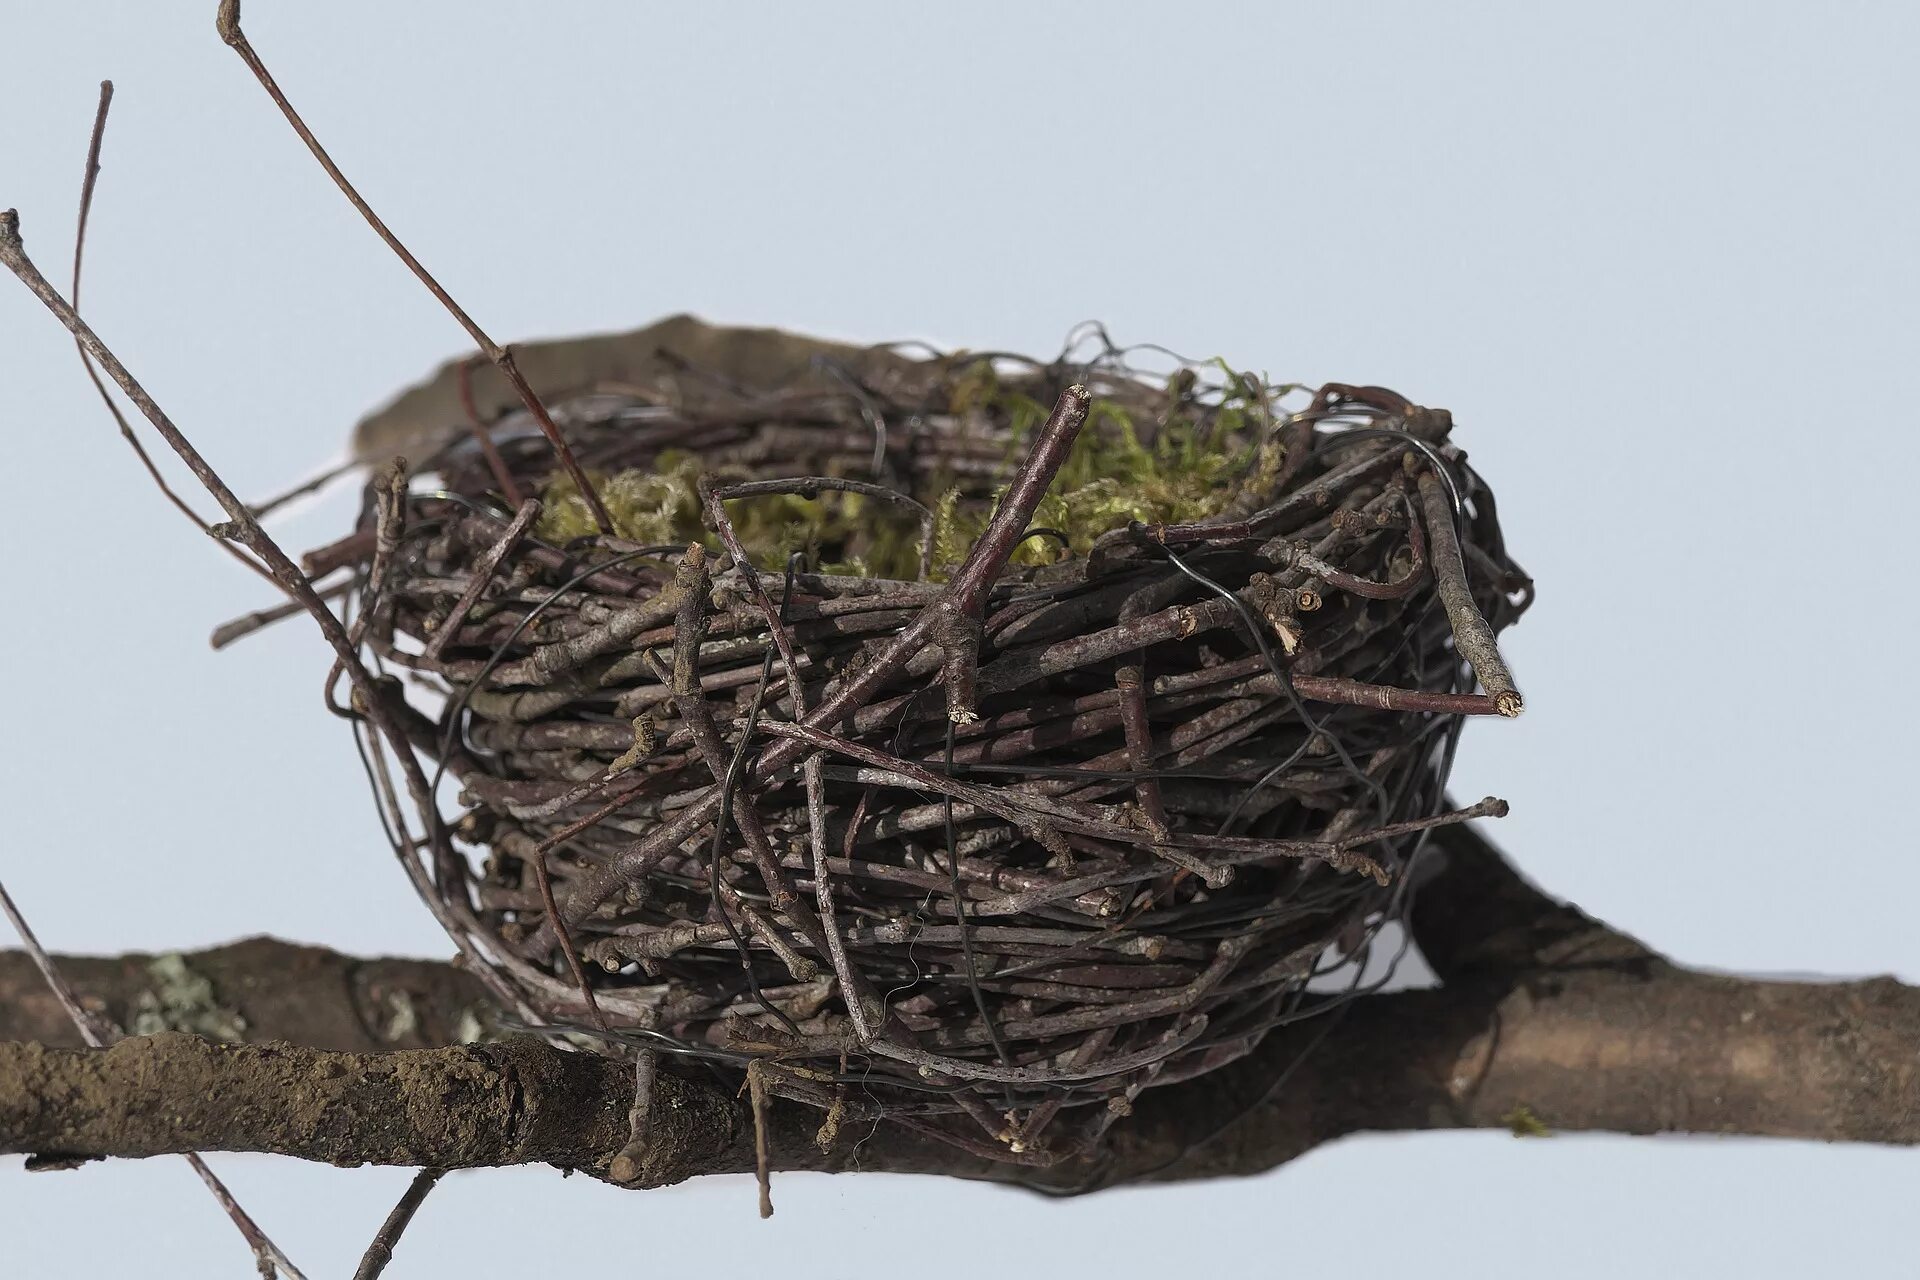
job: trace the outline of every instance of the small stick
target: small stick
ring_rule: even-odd
[[[1154,764],[1145,667],[1147,652],[1141,648],[1124,658],[1115,670],[1116,693],[1130,770],[1136,772],[1135,795],[1141,814],[1157,839],[1164,839],[1171,828],[1158,779],[1151,772]],[[1118,621],[1126,623],[1176,598],[1178,579],[1168,579],[1133,590],[1121,604]]]
[[[809,844],[817,910],[825,933],[830,962],[840,986],[844,1002],[857,1039],[863,1045],[871,1042],[877,1034],[854,978],[839,921],[828,861],[828,823],[824,789],[824,755],[816,751],[805,758],[802,766],[808,814]],[[849,849],[857,833],[859,816],[857,812],[847,831]]]
[[[393,559],[406,532],[408,477],[404,458],[395,457],[389,463],[376,497],[376,531],[375,546],[362,595],[362,609],[349,633],[357,648],[373,624],[375,613],[379,609]]]
[[[528,861],[532,866],[540,899],[554,933],[555,941],[595,1023],[603,1033],[609,1031],[609,1025],[587,976],[567,925],[562,917],[553,891],[550,873],[546,864],[547,851],[537,847]]]
[[[950,722],[967,724],[977,718],[978,651],[983,629],[983,613],[986,596],[1016,545],[1024,538],[1031,517],[1069,455],[1088,414],[1092,400],[1085,386],[1073,385],[1062,392],[1028,456],[962,566],[950,582],[948,592],[935,606],[934,633],[945,655],[943,673]]]
[[[762,1060],[756,1059],[749,1063],[746,1073],[755,1133],[756,1178],[759,1192],[759,1216],[763,1219],[770,1218],[774,1213],[770,1190],[770,1156],[767,1119],[768,1107],[766,1086],[764,1081],[765,1065]]]
[[[6,889],[4,883],[0,881],[0,909],[20,938],[31,960],[86,1043],[93,1048],[103,1048],[112,1037],[84,1007],[76,994],[56,967]]]
[[[359,529],[322,547],[312,549],[302,554],[300,563],[303,570],[309,577],[317,579],[345,566],[357,563],[371,553],[374,542],[374,531],[370,529]]]
[[[284,619],[306,612],[303,604],[290,600],[278,605],[252,612],[219,625],[210,634],[211,648],[218,650]],[[322,600],[336,599],[353,588],[352,579],[346,579],[316,591]]]
[[[77,216],[70,292],[74,308],[79,306],[84,248],[93,195],[100,168],[99,160],[108,114],[114,91],[111,80],[102,80],[100,87],[100,96],[89,144]],[[209,531],[209,525],[168,483],[111,396],[82,344],[76,337],[76,347],[86,373],[123,437],[166,500],[203,533]],[[271,583],[274,579],[263,567],[232,544],[222,543],[223,549],[237,561]]]
[[[476,442],[508,505],[518,507],[523,499],[515,479],[502,458],[487,426],[482,422],[472,393],[471,374],[480,357],[471,357],[458,365],[457,386],[460,401],[468,419],[469,431]]]
[[[1471,666],[1500,715],[1510,718],[1520,715],[1525,705],[1499,652],[1491,629],[1473,601],[1454,523],[1454,511],[1448,491],[1434,470],[1422,470],[1418,481],[1423,513],[1428,531],[1435,585],[1452,627],[1456,650]]]
[[[1388,711],[1450,715],[1507,715],[1496,699],[1488,695],[1435,692],[1371,684],[1346,678],[1301,675],[1293,677],[1294,688],[1301,698],[1309,701],[1365,707]],[[1249,688],[1257,690],[1272,682],[1270,676],[1249,681]]]
[[[446,1169],[428,1167],[418,1171],[404,1194],[386,1218],[355,1271],[353,1280],[377,1280],[391,1260],[398,1241],[426,1197],[446,1173]]]
[[[1377,582],[1343,571],[1322,559],[1311,551],[1298,546],[1282,551],[1278,562],[1284,567],[1302,569],[1330,586],[1367,599],[1386,600],[1404,598],[1417,588],[1426,571],[1426,545],[1422,521],[1409,520],[1409,541],[1411,560],[1405,572],[1390,582]]]
[[[240,0],[221,0],[215,23],[222,40],[236,51],[341,192],[396,255],[457,320],[488,359],[497,366],[535,418],[570,478],[586,501],[602,534],[614,534],[613,524],[601,500],[542,402],[520,373],[510,350],[495,343],[444,289],[384,223],[344,175],[284,95],[240,28]]]
[[[658,1054],[648,1049],[638,1049],[636,1053],[635,1092],[629,1111],[629,1139],[609,1164],[608,1175],[613,1181],[624,1184],[636,1182],[643,1173],[649,1144],[651,1109]]]
[[[781,659],[795,716],[805,714],[804,689],[799,659],[785,620],[767,592],[758,569],[752,563],[725,509],[726,496],[723,492],[703,486],[709,517],[740,574],[748,585],[752,599],[768,625],[771,640]]]
[[[1156,838],[1164,838],[1171,828],[1162,798],[1158,779],[1150,774],[1153,767],[1152,736],[1144,684],[1143,651],[1137,651],[1115,670],[1115,685],[1129,768],[1138,775],[1134,784],[1135,797],[1142,817]]]
[[[477,561],[468,584],[452,610],[424,649],[423,656],[428,663],[439,666],[445,647],[479,599],[501,564],[518,544],[538,517],[542,508],[539,500],[530,498],[520,503],[513,519],[500,536]]]
[[[1505,799],[1489,796],[1471,806],[1426,817],[1383,826],[1340,840],[1337,846],[1343,850],[1355,848],[1365,844],[1444,826],[1454,825],[1483,818],[1505,818],[1511,809]]]

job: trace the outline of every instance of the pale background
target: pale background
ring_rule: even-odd
[[[1912,5],[696,4],[250,3],[253,40],[348,172],[472,312],[501,339],[630,327],[674,310],[837,335],[1051,351],[1076,320],[1293,379],[1379,382],[1455,412],[1541,598],[1507,642],[1530,712],[1467,733],[1456,791],[1513,801],[1497,834],[1538,880],[1686,960],[1736,970],[1920,978],[1914,791],[1913,353],[1920,322],[1914,67],[1920,8]],[[778,1178],[770,1224],[739,1179],[634,1195],[538,1169],[450,1177],[411,1228],[391,1276],[780,1273],[791,1277],[1214,1274],[1908,1276],[1920,1153],[1736,1141],[1477,1134],[1351,1139],[1260,1179],[1049,1203],[1013,1191],[873,1176]],[[157,500],[98,407],[63,334],[22,290],[0,278],[0,421],[7,453],[1,874],[56,950],[177,949],[262,931],[364,953],[447,953],[383,848],[346,733],[320,706],[323,646],[298,623],[215,656],[206,631],[268,596]],[[97,80],[119,85],[91,245],[87,315],[243,494],[265,495],[331,456],[358,415],[463,346],[460,332],[349,211],[212,28],[215,3],[4,3],[0,204],[20,206],[28,247],[61,279]],[[0,1164],[0,1274],[249,1276],[241,1243],[179,1160],[30,1176]],[[214,1163],[310,1276],[345,1276],[408,1175],[226,1157]],[[345,529],[347,494],[279,526],[298,549]]]

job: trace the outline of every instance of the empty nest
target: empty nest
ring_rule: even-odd
[[[1192,1078],[1245,1055],[1273,1028],[1334,1006],[1352,989],[1375,935],[1402,910],[1426,830],[1504,806],[1451,810],[1443,790],[1462,717],[1521,710],[1492,638],[1526,606],[1531,583],[1504,551],[1490,491],[1450,440],[1451,418],[1377,387],[1276,385],[1243,370],[1115,347],[1094,330],[1053,361],[904,347],[856,348],[681,319],[628,336],[613,377],[550,369],[563,347],[521,352],[576,462],[572,471],[490,368],[453,367],[362,427],[361,453],[376,462],[403,446],[418,457],[376,470],[356,533],[309,556],[309,570],[349,574],[356,637],[413,688],[409,736],[459,787],[459,813],[422,841],[395,834],[421,892],[517,1018],[612,1053],[718,1073],[822,1109],[824,1143],[845,1119],[887,1118],[992,1158],[1039,1164],[1092,1152],[1141,1090]]]

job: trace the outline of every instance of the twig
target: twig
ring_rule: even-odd
[[[1457,651],[1473,668],[1488,696],[1493,699],[1499,714],[1511,718],[1520,715],[1525,705],[1497,648],[1492,631],[1473,600],[1454,524],[1454,513],[1448,493],[1436,473],[1428,469],[1420,474],[1418,484],[1428,533],[1436,588],[1452,626]]]
[[[509,349],[499,346],[468,315],[384,223],[344,175],[284,95],[240,28],[240,0],[221,0],[215,23],[222,40],[237,52],[336,185],[377,234],[454,317],[512,385],[535,420],[587,504],[602,534],[612,535],[614,528],[604,505],[548,411],[520,373]]]
[[[398,1241],[427,1196],[449,1170],[430,1167],[418,1171],[403,1195],[390,1212],[365,1252],[354,1274],[354,1280],[377,1280],[391,1260]]]
[[[518,507],[524,500],[517,483],[494,442],[488,425],[482,422],[472,392],[471,377],[474,366],[481,357],[473,357],[460,362],[457,373],[457,390],[463,410],[467,416],[469,431],[483,455],[507,505]]]
[[[0,881],[0,906],[40,974],[82,1037],[90,1047],[101,1048],[114,1037],[84,1007],[51,960],[3,884]]]
[[[288,600],[278,605],[258,610],[220,624],[209,634],[210,646],[217,651],[245,637],[285,619],[305,612],[305,606],[298,601]],[[338,599],[354,588],[352,579],[344,579],[323,588],[316,588],[317,593],[322,600]]]
[[[658,1055],[651,1049],[640,1049],[635,1052],[635,1082],[633,1099],[629,1109],[629,1136],[626,1143],[609,1164],[609,1178],[620,1183],[633,1183],[641,1177],[651,1148],[650,1121]]]
[[[977,675],[983,611],[987,592],[999,575],[1016,545],[1025,537],[1029,521],[1073,447],[1090,409],[1091,398],[1085,386],[1073,385],[1061,394],[1027,457],[959,571],[952,577],[947,594],[933,607],[938,621],[934,629],[945,656],[943,671],[950,721],[965,724],[977,718]]]
[[[100,168],[99,160],[109,110],[114,92],[112,82],[103,80],[100,86],[100,96],[89,144],[77,216],[70,292],[75,310],[79,307],[84,249],[93,195]],[[76,348],[86,373],[123,437],[166,500],[202,533],[210,531],[207,522],[171,487],[133,431],[129,423],[101,380],[83,344],[76,338]],[[261,565],[232,544],[222,543],[223,550],[237,561],[271,583],[274,579]]]
[[[755,1060],[747,1067],[746,1080],[754,1126],[755,1171],[759,1197],[758,1212],[763,1220],[773,1216],[770,1183],[771,1164],[768,1137],[768,1098],[765,1080],[767,1065],[764,1061]]]
[[[565,963],[596,1026],[603,1031],[609,1030],[609,1024],[584,969],[578,950],[562,917],[553,890],[551,876],[546,860],[546,849],[536,849],[528,860],[532,867],[539,896],[548,921],[552,924],[557,945],[562,952]]]
[[[527,499],[519,505],[514,517],[500,536],[476,562],[468,585],[425,648],[423,655],[428,664],[439,666],[446,646],[480,598],[503,562],[515,549],[540,514],[541,504],[538,499]]]
[[[237,540],[261,559],[280,587],[307,609],[340,660],[376,729],[392,744],[414,805],[427,825],[437,853],[452,857],[425,774],[383,693],[359,657],[351,637],[289,557],[266,532],[258,520],[84,320],[63,300],[25,253],[16,210],[0,210],[0,261],[75,335],[228,514],[232,523],[210,529],[215,536]],[[457,947],[500,998],[512,1008],[519,1003],[511,989],[477,951],[471,938],[443,901],[430,897],[426,902]]]

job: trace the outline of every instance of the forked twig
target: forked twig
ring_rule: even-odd
[[[89,143],[77,215],[70,292],[73,305],[77,311],[80,297],[84,251],[92,200],[100,168],[99,161],[107,119],[114,92],[111,80],[103,80]],[[203,533],[211,531],[207,522],[169,485],[102,381],[83,344],[76,338],[76,348],[86,373],[125,440],[165,499]],[[222,548],[234,559],[271,583],[273,577],[256,561],[230,543],[221,542]]]

